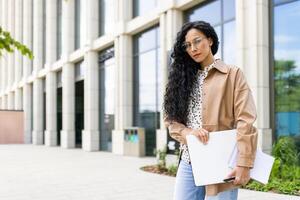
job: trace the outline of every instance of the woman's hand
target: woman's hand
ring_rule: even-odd
[[[235,179],[233,183],[236,185],[245,185],[249,182],[250,178],[250,168],[246,167],[240,167],[238,166],[234,168],[232,172],[228,175],[228,178],[233,177],[235,177]]]
[[[209,139],[209,132],[206,130],[202,128],[200,129],[194,129],[189,133],[193,135],[195,135],[198,139],[199,137],[200,141],[204,144],[207,144]]]

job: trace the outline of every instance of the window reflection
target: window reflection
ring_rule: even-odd
[[[224,16],[223,14],[224,21],[226,21],[231,20],[235,18],[235,0],[227,0],[225,1],[224,1],[223,10]]]
[[[99,100],[100,104],[100,114],[99,118],[100,122],[100,149],[106,151],[112,151],[112,130],[114,129],[115,117],[115,95],[116,87],[115,82],[116,84],[115,75],[115,64],[114,51],[112,47],[100,53],[99,58],[99,70],[100,76],[99,78],[100,96]]]
[[[235,30],[235,21],[231,21],[231,22],[224,24],[224,34],[223,59],[225,63],[232,64],[236,63],[236,53],[235,49],[237,49],[236,42],[236,32],[231,30]]]
[[[153,9],[157,6],[157,0],[133,0],[133,17],[136,17],[144,14]]]
[[[189,11],[187,13],[186,17],[186,21],[199,21],[199,20],[208,22],[213,26],[220,24],[221,20],[221,1],[216,1],[206,4],[202,4],[198,7],[193,8]]]
[[[295,1],[289,2],[276,0],[278,1],[273,1],[274,5],[274,67],[275,111],[275,120],[276,136],[287,135],[291,136],[300,135],[300,56],[300,41],[299,37],[300,33],[300,26],[299,22],[300,18],[300,1]]]
[[[114,1],[110,0],[99,0],[99,35],[103,35],[108,33],[112,33],[112,32],[114,28],[115,15],[114,10],[115,10]]]
[[[160,102],[161,102],[159,93],[161,88],[161,77],[162,69],[161,71],[158,58],[159,48],[159,28],[157,27],[137,35],[134,39],[134,125],[137,126],[144,127],[146,131],[146,155],[153,155],[153,150],[156,146],[156,131],[159,127],[160,113]]]

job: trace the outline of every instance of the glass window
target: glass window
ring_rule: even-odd
[[[275,133],[277,137],[283,135],[295,136],[300,134],[300,55],[300,41],[299,37],[300,33],[300,26],[299,22],[300,18],[300,0],[296,1],[273,1],[274,5],[273,11],[274,13],[274,67],[274,75],[273,77],[275,90],[274,94],[275,108]]]
[[[59,87],[57,88],[62,87],[62,71],[58,71],[57,74],[57,87]]]
[[[62,1],[64,0],[57,0],[57,59],[60,59],[62,52]]]
[[[153,9],[157,6],[157,0],[133,0],[133,17],[137,17],[138,16],[143,15]]]
[[[75,0],[75,49],[76,49],[80,48],[81,40],[81,33],[80,35],[81,27],[81,0]]]
[[[107,151],[112,151],[112,132],[114,128],[115,118],[115,97],[116,85],[115,66],[114,49],[110,48],[100,53],[99,57],[100,71],[99,69],[100,76],[99,80],[100,92],[100,118],[99,116],[100,124],[100,149]]]
[[[224,40],[223,45],[224,43],[223,50],[223,59],[225,63],[229,63],[233,64],[236,63],[236,53],[235,49],[237,49],[236,40],[236,32],[231,30],[235,30],[235,21],[232,21],[225,24],[224,25]]]
[[[159,58],[159,27],[156,27],[139,34],[134,37],[134,84],[134,125],[145,128],[146,134],[146,155],[153,155],[153,150],[156,146],[156,129],[159,129],[160,125],[160,117],[161,103],[162,101],[160,97],[161,85],[161,79],[162,81],[161,72]]]
[[[200,6],[193,8],[187,12],[186,17],[186,21],[204,21],[208,22],[213,26],[217,25],[221,23],[221,1],[217,0],[219,1],[214,1],[207,4],[200,4]]]
[[[112,33],[113,30],[115,25],[115,12],[114,12],[116,8],[114,5],[114,1],[108,0],[100,0],[99,3],[99,34],[100,36],[108,33]]]
[[[226,21],[231,20],[235,18],[235,0],[225,0],[227,1],[223,1],[224,6],[223,4],[224,21]]]
[[[218,51],[215,56],[215,58],[221,58],[228,64],[236,64],[236,51],[237,51],[235,39],[236,34],[235,17],[235,0],[216,0],[214,1],[209,1],[199,5],[199,6],[190,9],[185,12],[185,21],[197,21],[202,20],[210,23],[214,28],[219,38],[219,47]]]
[[[83,60],[80,61],[75,64],[75,77],[76,81],[83,80],[84,78],[84,72],[85,68]]]

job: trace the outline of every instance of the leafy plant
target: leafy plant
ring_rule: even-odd
[[[33,54],[30,49],[29,49],[24,45],[17,41],[13,38],[11,36],[9,32],[3,30],[1,26],[0,27],[0,58],[3,54],[3,51],[6,51],[10,53],[14,52],[14,49],[16,49],[21,52],[21,54],[30,58],[31,59],[33,59]]]
[[[154,153],[155,154],[158,161],[158,164],[159,168],[164,168],[165,170],[166,166],[166,158],[167,152],[167,148],[166,146],[161,150],[156,150],[155,148]]]

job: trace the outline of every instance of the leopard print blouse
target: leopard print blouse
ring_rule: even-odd
[[[207,76],[210,69],[211,70],[214,66],[217,61],[216,59],[212,64],[204,68],[204,70],[199,70],[197,74],[197,79],[192,92],[190,96],[188,111],[187,127],[189,128],[196,129],[202,128],[202,93],[204,80]],[[179,144],[182,152],[181,156],[181,160],[186,161],[184,162],[190,163],[190,158],[187,145],[183,144]]]

